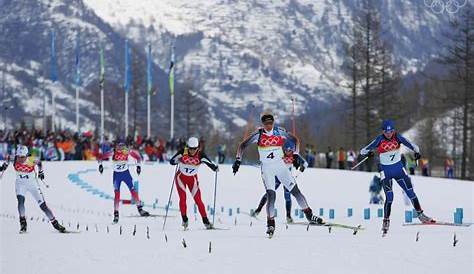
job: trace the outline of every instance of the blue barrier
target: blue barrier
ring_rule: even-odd
[[[412,211],[407,211],[409,210],[405,211],[405,223],[412,223],[413,214]]]
[[[370,218],[370,208],[365,208],[364,211],[364,218],[365,220],[369,220]]]
[[[347,217],[352,217],[353,215],[353,209],[352,208],[348,208],[347,211]]]
[[[240,207],[237,207],[236,212],[238,214],[240,214]]]
[[[321,208],[319,210],[319,216],[323,216],[324,214],[324,210],[325,209]]]
[[[335,210],[333,209],[329,209],[329,219],[334,219],[335,217]]]
[[[304,214],[303,210],[300,210],[299,213],[299,218],[303,219],[304,218]]]
[[[377,211],[377,215],[379,218],[383,217],[383,209],[381,208],[380,207]]]
[[[232,208],[229,208],[228,210],[229,216],[233,216],[232,215],[233,211],[232,213]]]

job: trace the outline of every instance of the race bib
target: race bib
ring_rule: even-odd
[[[283,151],[281,147],[259,147],[258,149],[260,161],[263,163],[267,162],[268,163],[272,162],[283,161]]]
[[[191,165],[180,163],[179,168],[180,172],[188,176],[192,176],[196,174],[197,174],[199,166]]]
[[[394,150],[390,151],[382,153],[379,154],[380,162],[383,165],[391,165],[399,162],[400,160],[401,162],[401,154],[399,150]]]
[[[114,161],[113,164],[113,170],[116,172],[122,172],[128,170],[128,162],[124,161]]]

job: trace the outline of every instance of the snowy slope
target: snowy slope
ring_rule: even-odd
[[[13,179],[14,175],[10,168],[4,175],[0,185],[0,273],[118,273],[143,272],[180,273],[381,273],[421,273],[471,273],[473,269],[473,227],[402,227],[404,207],[400,189],[396,187],[391,230],[388,237],[380,238],[381,219],[374,216],[378,206],[371,206],[372,220],[363,221],[363,208],[368,207],[368,184],[373,174],[356,172],[316,169],[310,169],[299,175],[297,179],[311,206],[317,211],[320,207],[325,209],[325,219],[329,208],[335,209],[337,222],[363,225],[366,229],[353,236],[351,231],[333,228],[331,235],[326,228],[312,227],[307,231],[305,226],[290,226],[286,230],[283,217],[284,207],[283,194],[279,191],[277,197],[278,213],[276,234],[272,240],[265,238],[265,223],[249,217],[243,213],[256,205],[264,189],[259,176],[259,169],[244,165],[236,176],[232,175],[230,166],[222,166],[218,177],[217,226],[231,228],[225,231],[204,231],[198,217],[195,222],[192,200],[188,200],[188,211],[191,221],[191,229],[183,233],[180,229],[180,218],[176,216],[177,194],[173,193],[173,209],[165,231],[161,232],[162,218],[135,218],[136,210],[130,206],[122,205],[120,225],[111,225],[112,201],[90,193],[89,188],[112,195],[111,172],[108,167],[102,176],[96,170],[96,162],[65,162],[61,163],[46,163],[46,180],[51,188],[43,188],[48,202],[58,218],[73,231],[79,222],[81,234],[57,234],[42,218],[41,213],[29,196],[26,203],[29,226],[28,234],[19,235]],[[474,185],[472,181],[462,181],[413,177],[415,187],[425,212],[441,220],[452,220],[452,213],[456,207],[464,207],[464,222],[472,222]],[[170,165],[153,164],[144,166],[140,181],[140,194],[147,205],[151,205],[157,198],[159,207],[163,206],[168,198],[173,169]],[[212,204],[214,176],[206,167],[200,171],[200,184],[205,204]],[[354,208],[354,217],[345,217],[348,206]],[[454,232],[459,240],[457,247],[452,246]],[[74,175],[78,175],[84,188],[75,183]],[[121,195],[126,199],[130,196],[124,186]],[[150,211],[161,214],[164,210],[147,207]],[[233,208],[233,217],[228,216],[228,208]],[[416,232],[420,232],[420,240],[415,242]],[[150,229],[149,240],[146,236],[146,226]],[[209,242],[212,242],[212,251],[209,255]],[[238,206],[242,214],[235,214]],[[181,244],[184,238],[187,248]],[[133,237],[134,224],[137,232]],[[219,212],[222,205],[225,213]],[[123,235],[119,235],[121,224]]]

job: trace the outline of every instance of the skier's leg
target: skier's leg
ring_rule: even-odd
[[[410,200],[413,206],[417,212],[421,212],[423,210],[422,209],[416,194],[414,191],[412,183],[410,178],[405,174],[402,177],[397,179],[397,182],[404,191],[407,196]]]
[[[133,184],[133,179],[129,171],[125,171],[121,173],[123,173],[123,177],[122,179],[127,186],[131,194],[133,200],[137,206],[140,206],[140,201],[138,193],[135,189],[134,185]]]
[[[257,213],[261,212],[262,209],[265,204],[266,204],[267,200],[267,194],[265,193],[261,198],[258,206],[255,211],[255,213]]]
[[[113,176],[114,197],[114,215],[116,211],[118,213],[120,202],[120,188],[122,179],[121,177],[121,173],[117,172],[114,171]]]
[[[389,220],[391,212],[391,208],[393,201],[394,196],[393,193],[392,184],[392,180],[393,179],[389,178],[390,179],[382,177],[382,184],[384,192],[386,197],[384,205],[384,218]]]
[[[175,177],[176,188],[178,193],[179,199],[179,205],[180,211],[184,222],[185,216],[187,222],[187,214],[186,195],[186,188],[185,184],[183,180],[186,180],[188,176],[185,176],[178,172]]]
[[[284,189],[284,195],[285,201],[286,213],[287,217],[290,217],[291,219],[291,211],[292,205],[291,194],[285,186]]]
[[[197,206],[199,212],[202,218],[207,218],[207,213],[204,204],[202,200],[201,193],[199,188],[199,184],[198,180],[197,175],[193,175],[195,176],[191,176],[192,180],[188,186],[195,202]]]
[[[25,197],[22,195],[17,195],[18,207],[19,216],[20,218],[24,218],[25,216],[25,207],[24,203],[25,201]]]
[[[267,219],[271,219],[273,220],[275,216],[275,209],[274,204],[275,206],[276,195],[275,190],[269,189],[268,188],[266,192],[267,200],[266,208],[267,212]]]

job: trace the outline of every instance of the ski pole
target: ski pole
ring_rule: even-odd
[[[171,186],[168,202],[167,201],[166,211],[163,224],[162,231],[164,231],[168,214],[169,210],[170,203],[172,194],[174,187],[175,181],[175,177],[178,170],[178,165],[176,165],[175,171],[173,175],[172,185]]]
[[[44,187],[49,188],[49,186],[45,181],[41,180],[40,181],[46,186]]]
[[[217,182],[217,169],[215,172],[215,176],[214,193],[213,210],[213,214],[212,225],[214,226],[215,217],[216,213],[215,208],[216,210],[216,198]]]
[[[366,156],[363,160],[361,160],[358,164],[351,168],[351,170],[353,170],[360,166],[360,165],[366,161],[369,157],[370,156]]]

